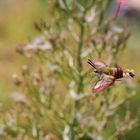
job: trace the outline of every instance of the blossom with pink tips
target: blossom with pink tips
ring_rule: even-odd
[[[117,0],[117,3],[120,4],[124,4],[125,2],[125,0]]]
[[[121,8],[125,3],[125,0],[117,0],[117,6],[114,17],[112,18],[116,19],[118,16],[120,12]]]

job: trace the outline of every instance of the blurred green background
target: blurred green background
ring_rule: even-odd
[[[19,57],[15,50],[17,44],[25,43],[26,42],[30,39],[34,37],[37,33],[34,28],[33,23],[41,19],[43,19],[47,20],[47,15],[46,11],[47,7],[47,2],[44,0],[0,0],[0,78],[0,92],[2,97],[6,95],[11,89],[12,88],[11,77],[12,73],[17,72],[18,68],[23,62],[22,57]],[[125,52],[126,53],[122,56],[122,60],[121,63],[126,66],[134,67],[136,69],[138,76],[139,74],[140,68],[140,64],[136,61],[140,59],[140,45],[139,47],[140,41],[140,32],[139,27],[140,21],[130,18],[126,19],[122,18],[121,20],[125,20],[126,21],[128,25],[128,29],[132,34],[131,38],[129,39],[128,46]]]
[[[37,21],[46,17],[46,12],[47,4],[45,1],[41,0],[0,0],[0,78],[0,101],[5,103],[5,100],[7,100],[7,94],[14,90],[13,83],[12,85],[11,75],[16,72],[20,68],[20,64],[24,63],[24,57],[22,60],[22,57],[18,56],[18,55],[15,50],[17,44],[20,44],[26,42],[30,39],[34,37],[37,33],[34,29],[33,23]]]
[[[41,19],[43,19],[47,20],[47,15],[50,13],[46,13],[47,3],[45,0],[0,0],[0,78],[0,102],[6,104],[4,105],[8,105],[10,100],[8,96],[15,88],[12,82],[11,75],[14,73],[19,71],[21,65],[25,63],[25,62],[28,63],[25,58],[23,58],[16,53],[15,49],[17,44],[23,43],[26,42],[38,34],[35,30],[33,24],[35,22]],[[122,57],[121,62],[117,62],[121,65],[135,69],[136,73],[136,78],[139,78],[140,74],[139,72],[140,70],[140,62],[139,64],[140,56],[140,29],[139,27],[140,21],[134,18],[121,18],[122,21],[126,22],[127,25],[128,23],[128,29],[132,34],[132,35],[128,43],[127,49],[126,49],[124,54],[120,57]],[[137,128],[129,136],[129,140],[134,140],[134,135],[136,140],[140,139],[138,133],[138,132],[140,128]],[[140,97],[140,95],[137,95],[137,102],[139,101]]]

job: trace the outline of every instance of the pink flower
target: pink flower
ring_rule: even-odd
[[[118,17],[118,16],[120,12],[121,8],[125,3],[125,0],[117,0],[117,6],[114,17],[112,18],[115,19]]]
[[[117,3],[123,5],[125,2],[125,0],[117,0]]]

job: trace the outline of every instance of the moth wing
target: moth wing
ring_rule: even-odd
[[[98,81],[96,83],[92,88],[92,92],[95,93],[96,93],[114,84],[115,80],[114,78],[104,77],[102,78]]]
[[[97,67],[106,67],[108,65],[106,63],[100,60],[93,60],[93,64]]]

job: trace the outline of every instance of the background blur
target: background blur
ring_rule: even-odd
[[[10,103],[9,94],[14,91],[14,85],[12,84],[11,75],[19,70],[21,65],[25,62],[28,63],[25,59],[18,55],[15,50],[17,44],[23,43],[26,42],[32,38],[37,35],[37,33],[34,28],[33,23],[39,20],[45,18],[47,21],[47,15],[50,13],[46,13],[47,3],[43,0],[0,0],[0,78],[0,103],[4,103],[4,105],[9,105]],[[133,6],[132,10],[130,5],[128,9],[124,9],[127,11],[122,11],[120,19],[120,22],[123,21],[123,24],[128,24],[128,29],[132,34],[132,35],[128,43],[128,46],[123,56],[122,57],[122,61],[118,63],[126,67],[132,67],[136,72],[137,77],[138,79],[140,75],[139,71],[140,71],[140,33],[140,19],[139,8]],[[138,135],[139,128],[138,127],[132,135]],[[135,97],[140,100],[140,94],[139,97]],[[109,13],[112,14],[111,12]]]
[[[46,15],[45,9],[47,8],[46,2],[42,0],[0,0],[0,78],[0,97],[1,95],[0,101],[3,102],[8,103],[4,101],[7,100],[7,94],[11,91],[13,90],[12,82],[11,77],[12,74],[17,71],[20,66],[21,63],[23,63],[22,57],[18,57],[18,55],[15,50],[17,44],[23,43],[34,37],[37,33],[34,29],[33,23],[45,17]]]

